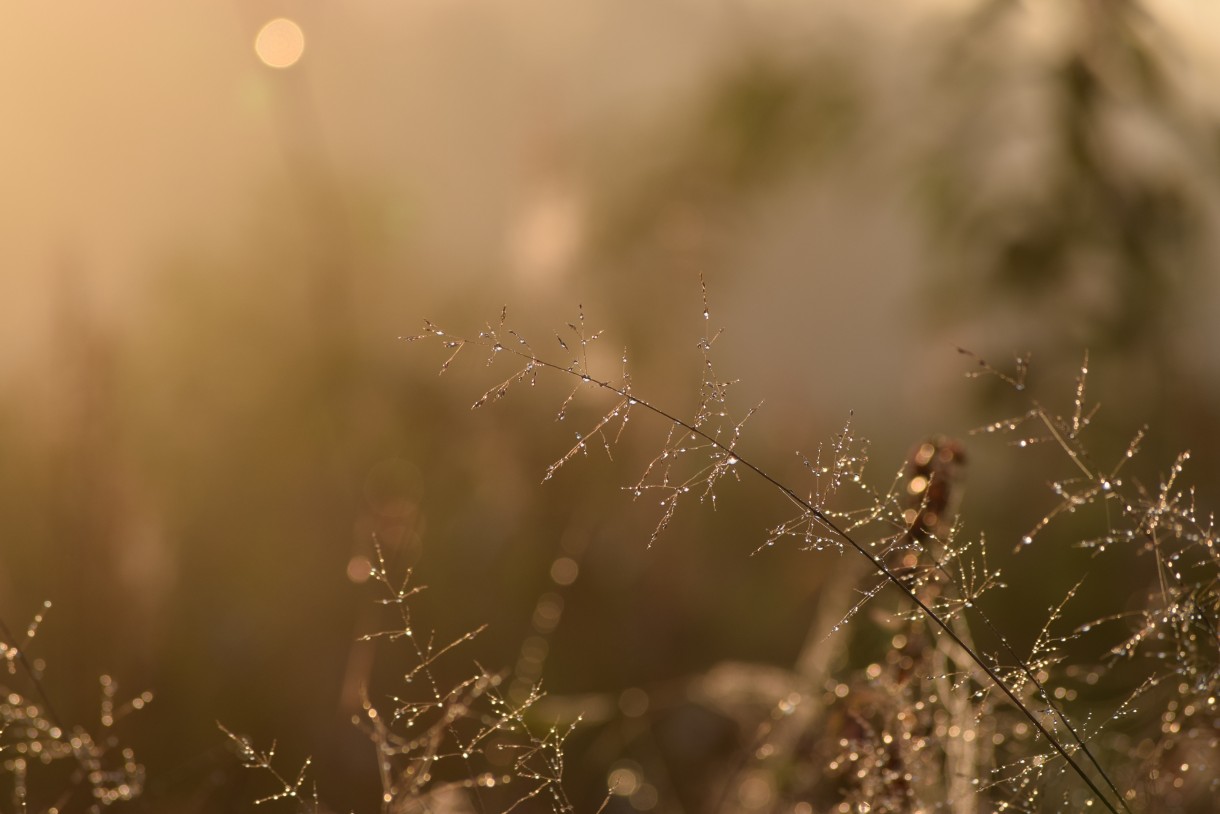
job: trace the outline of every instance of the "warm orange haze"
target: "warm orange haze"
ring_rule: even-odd
[[[296,791],[258,810],[313,810],[326,811],[506,811],[656,812],[1071,811],[1209,811],[1215,796],[1220,594],[1211,513],[1220,500],[1220,257],[1220,11],[1189,1],[663,2],[137,3],[16,3],[0,15],[0,634],[5,662],[0,811],[245,811],[288,786]],[[282,780],[250,768],[274,742]]]

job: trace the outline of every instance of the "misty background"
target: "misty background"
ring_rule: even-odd
[[[810,632],[821,588],[844,558],[781,547],[751,556],[786,507],[750,485],[726,490],[717,512],[689,507],[651,549],[654,509],[623,491],[659,447],[665,428],[638,417],[610,462],[597,449],[542,486],[545,470],[605,406],[582,398],[565,424],[553,419],[570,385],[549,380],[475,413],[468,406],[511,368],[487,371],[472,350],[439,379],[440,353],[400,341],[428,320],[469,336],[500,318],[566,363],[553,335],[583,311],[589,328],[606,332],[594,361],[612,377],[626,347],[637,392],[680,413],[696,406],[706,280],[718,363],[742,410],[764,401],[742,445],[777,475],[800,479],[800,462],[846,422],[871,440],[872,473],[887,484],[915,443],[936,432],[965,439],[970,458],[963,512],[1006,550],[1052,505],[1039,473],[1016,473],[1003,443],[967,434],[1009,407],[985,383],[965,381],[965,346],[999,365],[1032,351],[1032,388],[1044,401],[1071,404],[1072,378],[1089,350],[1099,449],[1116,456],[1139,426],[1152,426],[1141,464],[1151,482],[1187,447],[1202,503],[1215,503],[1220,472],[1220,342],[1215,237],[1220,220],[1220,10],[1192,2],[643,2],[176,3],[13,4],[0,11],[0,519],[0,616],[15,631],[53,602],[30,652],[46,662],[45,687],[65,720],[96,719],[99,674],[114,676],[126,696],[152,689],[156,701],[122,726],[149,771],[148,811],[238,810],[264,791],[236,765],[215,722],[279,745],[287,763],[313,754],[324,800],[371,810],[377,791],[371,748],[348,724],[356,684],[391,691],[394,661],[373,667],[353,639],[377,626],[361,571],[376,536],[426,586],[417,613],[445,639],[490,622],[472,650],[484,666],[541,672],[552,696],[615,699],[643,687],[659,717],[681,681],[727,661],[791,665]],[[675,754],[671,797],[697,810],[701,746],[722,736],[719,723],[677,712],[658,737]],[[595,725],[571,765],[593,811],[622,744]],[[560,626],[522,662],[540,595],[563,596]],[[1039,610],[1066,590],[1052,579],[1028,605]],[[1141,591],[1145,575],[1126,574],[1115,590]]]

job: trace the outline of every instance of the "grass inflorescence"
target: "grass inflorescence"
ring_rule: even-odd
[[[711,353],[722,332],[711,330],[705,289],[698,403],[686,418],[642,396],[631,377],[626,354],[613,376],[590,368],[588,348],[605,337],[587,328],[584,311],[555,338],[558,359],[538,352],[502,313],[474,337],[458,336],[431,322],[412,341],[436,340],[448,350],[442,372],[466,349],[484,352],[488,367],[510,361],[514,370],[477,398],[472,407],[487,406],[545,373],[570,378],[573,386],[557,412],[562,420],[582,392],[609,397],[607,407],[545,471],[544,481],[594,448],[612,454],[629,423],[648,415],[661,425],[659,449],[627,490],[636,499],[654,498],[659,514],[649,541],[654,544],[687,502],[712,503],[723,483],[752,477],[782,495],[794,511],[767,529],[762,548],[793,538],[802,548],[844,550],[864,559],[872,576],[826,633],[836,633],[888,591],[902,600],[888,622],[872,619],[890,640],[887,654],[860,674],[835,678],[828,696],[805,705],[839,736],[810,748],[808,731],[795,737],[780,724],[810,691],[782,698],[788,712],[764,723],[740,769],[784,765],[787,785],[779,797],[793,803],[838,799],[842,811],[1075,811],[1087,807],[1113,812],[1155,811],[1170,801],[1196,804],[1213,790],[1216,747],[1219,585],[1213,519],[1197,508],[1193,490],[1182,486],[1183,454],[1154,489],[1125,476],[1125,465],[1138,453],[1143,429],[1110,462],[1097,461],[1084,440],[1098,408],[1087,400],[1088,359],[1080,366],[1067,411],[1050,410],[1026,390],[1027,357],[1006,372],[973,355],[968,377],[994,377],[1028,404],[1023,413],[979,427],[978,434],[1003,434],[1018,451],[1049,445],[1060,451],[1070,473],[1049,483],[1054,505],[1015,540],[1018,553],[1033,549],[1058,521],[1096,505],[1105,525],[1098,534],[1075,541],[1098,558],[1123,549],[1152,559],[1156,577],[1145,607],[1075,622],[1075,602],[1086,575],[1030,630],[1005,631],[987,610],[993,593],[1012,589],[989,557],[985,534],[966,535],[950,496],[962,449],[953,439],[929,438],[884,486],[873,486],[865,476],[868,449],[850,423],[812,456],[801,456],[804,485],[774,475],[744,451],[741,438],[758,405],[734,413],[727,394],[736,382],[718,376]],[[1089,660],[1103,631],[1109,632],[1100,657]],[[796,765],[816,759],[822,770],[794,771]],[[1139,678],[1119,665],[1140,661]],[[1115,687],[1109,695],[1099,690],[1112,676]]]
[[[46,665],[28,652],[52,603],[46,602],[19,637],[0,621],[0,654],[8,677],[15,683],[0,686],[0,774],[8,783],[9,810],[20,812],[55,812],[81,810],[95,812],[140,798],[145,788],[145,770],[131,747],[124,744],[116,734],[116,726],[130,713],[144,708],[153,699],[150,691],[125,700],[120,700],[118,683],[107,674],[99,677],[101,695],[97,726],[66,725],[51,700],[42,680]],[[18,681],[29,685],[30,690],[18,690]]]

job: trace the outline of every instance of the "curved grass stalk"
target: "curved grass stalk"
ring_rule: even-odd
[[[1023,659],[1018,658],[1004,636],[999,637],[1006,651],[1013,656],[1055,717],[1069,731],[1075,744],[1115,797],[1111,799],[1064,743],[1056,737],[990,664],[954,630],[949,619],[930,606],[879,557],[815,505],[754,462],[742,456],[736,447],[740,423],[729,444],[702,428],[703,420],[685,420],[633,393],[626,375],[622,385],[588,374],[582,312],[581,327],[571,326],[581,338],[581,357],[568,367],[539,357],[519,335],[509,330],[519,348],[500,342],[495,331],[490,329],[473,340],[449,335],[431,322],[425,322],[425,334],[404,337],[408,342],[435,337],[453,352],[442,366],[442,373],[465,346],[471,344],[492,350],[488,364],[500,353],[508,353],[525,361],[525,367],[481,396],[472,406],[472,410],[503,397],[514,382],[533,380],[539,370],[550,370],[576,378],[579,382],[616,395],[621,401],[596,427],[597,433],[614,417],[623,418],[620,412],[636,406],[693,435],[723,455],[724,459],[749,471],[790,500],[804,515],[822,526],[826,531],[865,558],[876,572],[901,592],[933,626],[955,643],[1010,701],[1085,785],[1109,814],[1131,811],[1125,799],[1061,709],[1051,699]],[[545,480],[584,447],[591,432],[578,441],[577,445],[548,469]],[[663,500],[662,529],[673,515],[676,497]],[[987,617],[972,603],[967,603],[993,632],[999,633]],[[723,385],[710,382],[705,375],[704,387],[720,388],[712,397],[723,400]],[[699,346],[706,352],[713,339],[705,338]],[[572,392],[561,409],[561,417],[576,393]],[[706,400],[700,408],[699,417],[706,418]],[[502,312],[499,326],[503,329],[506,315]]]

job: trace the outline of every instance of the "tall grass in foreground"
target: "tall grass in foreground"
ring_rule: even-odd
[[[804,460],[804,483],[787,482],[750,458],[741,445],[744,431],[757,407],[734,413],[728,396],[733,382],[717,376],[711,351],[721,333],[706,329],[700,343],[702,377],[694,415],[681,417],[635,391],[624,353],[621,370],[612,375],[589,369],[589,348],[602,334],[588,329],[583,312],[554,338],[557,359],[548,358],[507,323],[506,312],[476,336],[462,337],[430,323],[411,341],[434,340],[446,349],[442,372],[468,347],[484,351],[487,366],[510,364],[513,370],[473,402],[479,408],[546,373],[571,378],[574,386],[558,410],[561,419],[582,392],[608,397],[608,407],[545,472],[544,480],[593,448],[611,450],[634,417],[650,416],[661,423],[660,448],[628,491],[660,507],[653,541],[666,530],[681,504],[714,502],[725,482],[753,476],[784,496],[792,508],[762,536],[764,547],[792,539],[803,548],[845,550],[869,566],[859,601],[825,632],[837,634],[846,623],[888,626],[889,650],[859,675],[835,677],[831,691],[793,689],[760,726],[735,775],[754,778],[759,767],[772,773],[771,810],[908,811],[1120,811],[1201,810],[1217,790],[1220,669],[1220,565],[1212,516],[1198,509],[1181,476],[1188,454],[1177,457],[1160,483],[1150,487],[1125,474],[1124,465],[1138,453],[1143,431],[1108,460],[1094,456],[1084,440],[1096,409],[1087,400],[1088,363],[1082,364],[1067,410],[1055,411],[1025,392],[1025,359],[1006,373],[973,356],[969,375],[994,377],[1027,400],[1024,412],[979,428],[978,432],[1004,434],[1020,449],[1050,444],[1061,452],[1068,473],[1051,481],[1054,506],[1020,538],[1019,549],[1033,548],[1058,521],[1094,506],[1101,520],[1096,533],[1073,542],[1096,557],[1141,557],[1154,577],[1142,607],[1127,607],[1122,595],[1106,616],[1081,618],[1073,605],[1085,577],[1030,630],[1002,630],[989,610],[1006,587],[998,569],[989,564],[986,538],[967,536],[951,517],[940,516],[952,468],[929,466],[936,458],[952,463],[954,442],[930,441],[919,446],[910,465],[881,486],[865,479],[866,447],[848,426],[826,446]],[[871,602],[888,603],[891,593],[899,600],[892,615],[859,614]],[[727,809],[736,805],[731,777],[722,798]],[[1018,585],[1002,601],[1021,603]],[[703,318],[710,326],[705,292]]]
[[[353,723],[365,732],[373,745],[381,792],[381,810],[397,814],[469,810],[468,797],[477,795],[481,808],[508,811],[535,800],[555,811],[573,811],[563,785],[564,761],[563,744],[572,726],[539,727],[526,717],[541,695],[536,688],[519,699],[509,699],[501,689],[503,675],[478,668],[475,673],[454,683],[444,682],[437,670],[438,661],[479,635],[481,628],[440,643],[412,619],[410,600],[424,588],[412,584],[409,570],[404,578],[392,575],[379,546],[371,577],[381,589],[380,603],[391,608],[396,618],[393,627],[363,636],[366,641],[385,640],[403,644],[413,663],[402,678],[402,687],[384,703],[366,697]],[[220,727],[235,746],[243,763],[272,777],[274,789],[256,802],[291,801],[299,811],[317,814],[326,810],[308,774],[308,759],[294,775],[283,774],[275,762],[275,746],[260,750],[251,739]]]
[[[704,808],[711,811],[840,812],[1140,812],[1212,810],[1220,761],[1220,560],[1212,517],[1196,507],[1193,490],[1183,485],[1184,453],[1153,486],[1129,473],[1144,432],[1107,458],[1094,454],[1084,441],[1097,410],[1087,399],[1088,363],[1082,365],[1064,410],[1054,410],[1026,392],[1026,359],[1005,372],[971,355],[968,376],[993,378],[1027,405],[1020,413],[978,428],[977,433],[1005,436],[1019,452],[1039,446],[1057,450],[1064,474],[1050,479],[1051,508],[1027,529],[1003,534],[1023,557],[1036,556],[1065,529],[1091,562],[1146,563],[1150,580],[1139,604],[1115,590],[1110,612],[1078,609],[1091,577],[1084,573],[1049,611],[1024,606],[1022,585],[1007,585],[983,533],[967,534],[957,519],[955,477],[965,455],[961,442],[934,436],[916,445],[909,461],[878,485],[866,478],[867,448],[849,424],[820,449],[801,457],[801,482],[777,476],[747,455],[741,440],[757,407],[735,412],[729,395],[733,383],[716,374],[712,351],[721,333],[706,330],[699,343],[700,392],[693,415],[683,418],[636,392],[625,357],[614,377],[589,368],[589,349],[602,335],[587,328],[583,312],[554,338],[559,361],[545,357],[501,314],[498,323],[467,339],[430,323],[412,341],[435,341],[445,349],[442,373],[467,349],[482,350],[488,365],[512,368],[473,402],[486,406],[543,374],[569,378],[574,386],[558,408],[562,418],[584,394],[609,402],[543,474],[544,481],[590,451],[612,451],[627,428],[650,416],[659,426],[659,449],[626,491],[659,511],[653,542],[688,503],[716,504],[718,489],[750,477],[783,496],[792,510],[760,533],[761,548],[788,543],[846,554],[835,563],[845,576],[812,623],[818,630],[792,671],[729,664],[690,680],[687,694],[714,708],[735,709],[741,732],[739,753],[720,773]],[[396,618],[392,626],[369,636],[404,646],[412,661],[399,692],[384,701],[367,697],[355,721],[372,740],[381,782],[383,812],[576,811],[575,798],[564,786],[564,743],[580,720],[573,701],[547,708],[537,685],[509,687],[508,674],[479,666],[456,683],[442,679],[437,666],[481,631],[438,642],[412,619],[410,602],[420,589],[394,575],[380,554],[371,574]],[[247,737],[228,733],[245,763],[270,774],[274,782],[263,802],[287,801],[303,812],[326,810],[304,767],[287,775]],[[610,811],[670,809],[641,769],[613,769],[602,807]],[[841,674],[829,674],[849,635],[874,642],[870,662]],[[1031,624],[1007,630],[996,620],[1002,601],[1012,617]],[[1095,533],[1064,521],[1087,515]]]
[[[100,676],[101,699],[97,729],[65,725],[45,691],[41,679],[46,665],[26,653],[51,605],[48,601],[19,637],[0,621],[0,656],[10,680],[0,683],[0,775],[5,787],[6,811],[23,812],[97,811],[139,798],[145,786],[145,772],[131,748],[123,744],[114,729],[129,713],[144,708],[153,698],[148,691],[126,701],[119,700],[117,683],[109,676]],[[29,685],[29,691],[18,690],[18,681]]]

